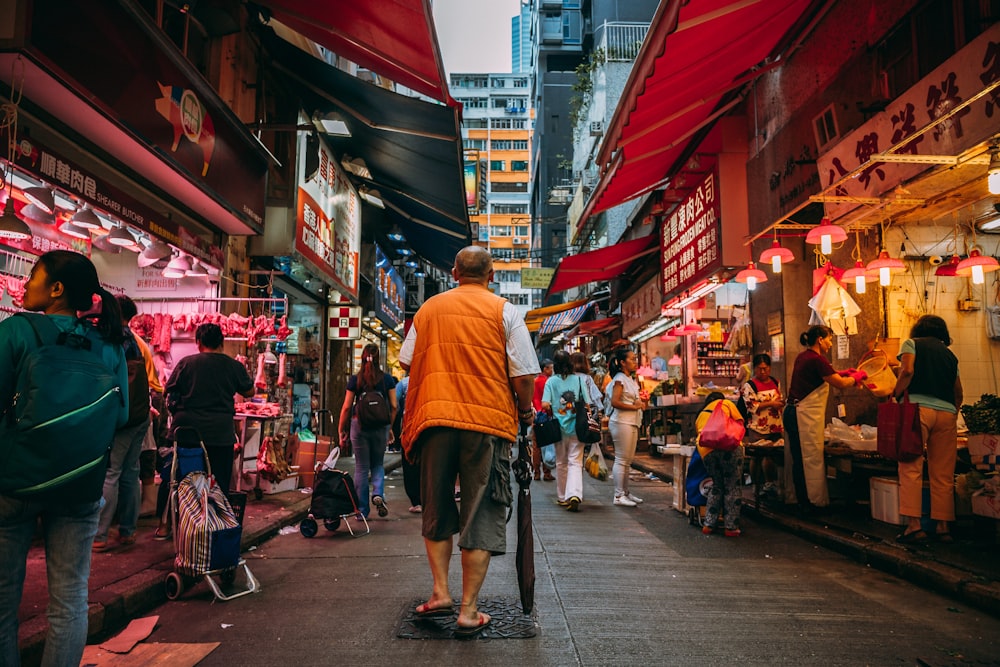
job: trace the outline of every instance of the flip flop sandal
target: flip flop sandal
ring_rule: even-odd
[[[455,638],[464,639],[472,638],[480,634],[485,628],[489,626],[492,620],[490,616],[482,612],[479,612],[479,618],[480,622],[474,626],[468,627],[456,625],[455,629],[453,632]]]
[[[454,606],[450,605],[446,607],[442,607],[432,608],[428,607],[426,603],[417,606],[414,611],[416,617],[421,618],[430,618],[450,616],[455,614]],[[422,607],[424,611],[420,611]]]

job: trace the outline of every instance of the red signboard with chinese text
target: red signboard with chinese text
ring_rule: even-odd
[[[709,276],[723,266],[720,250],[721,226],[717,171],[712,171],[664,221],[660,230],[661,288],[663,300],[667,301]]]

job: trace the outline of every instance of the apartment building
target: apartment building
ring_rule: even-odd
[[[540,296],[541,290],[522,287],[522,269],[532,267],[531,249],[532,245],[529,183],[533,123],[530,105],[529,75],[508,73],[453,73],[450,77],[450,92],[463,106],[463,144],[465,151],[467,201],[474,242],[488,249],[494,258],[498,292],[524,312],[532,307],[534,294]]]

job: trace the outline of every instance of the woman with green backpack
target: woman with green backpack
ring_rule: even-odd
[[[43,313],[12,316],[0,322],[0,431],[5,467],[0,473],[0,665],[19,665],[17,610],[24,583],[27,556],[40,519],[44,538],[49,591],[48,632],[41,664],[79,665],[88,630],[88,587],[92,542],[97,531],[107,457],[115,429],[128,420],[127,368],[122,347],[121,313],[115,298],[100,286],[96,269],[88,258],[73,251],[55,250],[40,256],[25,285],[23,309]]]

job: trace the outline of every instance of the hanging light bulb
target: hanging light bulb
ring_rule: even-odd
[[[8,196],[2,216],[0,216],[0,238],[11,240],[24,240],[32,238],[33,235],[30,228],[20,219],[16,215],[14,211],[13,197]]]
[[[22,193],[27,200],[32,204],[43,210],[46,214],[53,214],[55,210],[54,193],[52,189],[47,187],[30,187],[23,190]]]
[[[271,343],[268,341],[264,355],[264,364],[274,364],[278,363],[278,358],[274,354],[271,349]]]
[[[810,230],[805,239],[806,242],[815,245],[820,245],[821,251],[824,255],[829,255],[832,251],[832,244],[835,242],[839,243],[847,240],[847,234],[843,227],[832,224],[829,218],[824,217],[821,221],[819,225]]]
[[[988,191],[994,195],[1000,195],[1000,148],[993,146],[990,151],[990,160],[988,168]]]
[[[192,263],[192,267],[187,271],[185,275],[189,277],[205,277],[209,274],[206,268],[199,260],[194,260]]]
[[[173,257],[164,269],[162,273],[163,276],[169,278],[183,278],[191,268],[189,261],[182,255],[178,255]]]
[[[985,280],[985,273],[995,271],[1000,269],[1000,264],[994,257],[982,255],[978,248],[974,248],[969,252],[969,257],[959,263],[955,273],[960,276],[971,276],[973,284],[984,284]]]
[[[77,226],[86,229],[98,229],[102,228],[101,221],[91,208],[87,206],[83,206],[72,216],[71,221]]]
[[[756,287],[758,283],[765,282],[769,279],[764,272],[756,268],[754,262],[751,261],[746,268],[737,273],[735,280],[740,283],[745,283],[749,291],[753,291]]]
[[[770,262],[774,273],[781,273],[781,267],[783,263],[787,263],[794,260],[794,256],[791,250],[781,247],[776,237],[770,248],[764,250],[761,255],[759,261],[763,264]]]
[[[905,264],[900,260],[889,256],[888,251],[882,250],[877,259],[869,263],[866,268],[870,271],[877,271],[880,285],[885,287],[891,285],[891,275],[905,271]]]
[[[88,230],[82,228],[71,221],[66,221],[61,224],[59,228],[61,232],[75,238],[84,239],[89,239],[90,237]]]
[[[935,276],[948,277],[954,277],[958,275],[957,270],[961,260],[958,255],[952,255],[949,261],[937,267],[935,271]]]
[[[855,280],[855,288],[857,293],[861,294],[866,292],[866,284],[869,279],[868,271],[865,265],[860,260],[856,262],[855,266],[845,271],[842,277],[846,280]]]
[[[108,233],[108,242],[111,244],[121,246],[131,246],[135,244],[135,239],[127,230],[124,226],[116,226]]]

